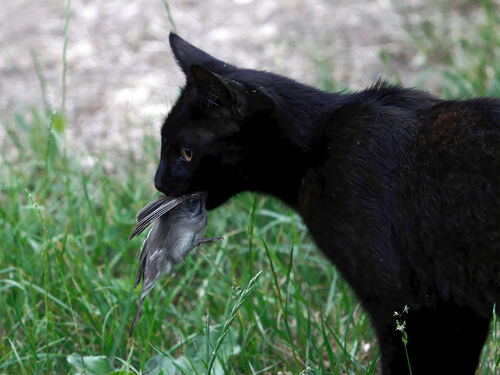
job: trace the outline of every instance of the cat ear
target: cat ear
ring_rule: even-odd
[[[190,76],[194,84],[199,91],[200,95],[205,99],[208,106],[231,108],[235,110],[237,114],[241,116],[244,115],[246,105],[248,101],[247,95],[249,93],[244,84],[235,80],[230,79],[208,70],[198,65],[192,65],[190,68]]]
[[[170,33],[169,38],[170,45],[178,64],[188,78],[190,78],[191,66],[196,65],[202,66],[211,71],[220,74],[224,74],[237,69],[234,66],[217,59],[198,48],[192,45],[174,33]]]
[[[191,81],[198,90],[200,95],[205,101],[208,107],[223,107],[231,110],[233,114],[240,118],[244,117],[261,110],[272,110],[276,107],[276,103],[263,87],[255,88],[248,86],[237,80],[232,79],[213,72],[197,65],[193,65],[190,69],[190,73]]]

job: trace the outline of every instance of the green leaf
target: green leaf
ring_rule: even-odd
[[[239,353],[241,349],[239,345],[237,344],[239,337],[238,333],[233,327],[229,327],[228,332],[226,338],[222,343],[219,351],[221,355],[225,358]],[[186,353],[192,358],[199,358],[205,360],[207,355],[211,353],[213,349],[210,349],[208,354],[207,351],[207,347],[206,342],[207,338],[206,335],[201,335],[194,339],[191,345],[186,349]],[[215,330],[211,328],[209,340],[212,346],[214,345],[220,335],[220,329]]]
[[[67,357],[67,361],[73,366],[73,375],[107,375],[112,373],[116,373],[114,368],[111,365],[109,360],[106,356],[102,355],[98,356],[86,356],[82,357],[80,354],[73,353]]]
[[[161,374],[166,375],[176,375],[181,373],[177,369],[175,365],[176,360],[168,357],[161,354],[159,354],[149,359],[145,364],[144,369],[145,374],[152,375],[157,375]]]
[[[148,375],[176,375],[197,373],[202,374],[206,374],[206,357],[212,353],[207,353],[206,335],[200,335],[187,347],[185,354],[175,359],[167,354],[159,354],[149,359],[146,363],[144,369],[144,373]],[[224,375],[225,371],[221,361],[226,362],[230,357],[240,353],[241,347],[237,343],[239,339],[238,332],[230,326],[227,335],[220,347],[218,354],[218,358],[213,365],[211,375]],[[210,340],[213,344],[220,334],[220,330],[210,330]]]
[[[54,113],[52,116],[52,124],[53,128],[57,131],[57,133],[61,134],[64,132],[66,124],[66,117],[62,114],[58,113]]]

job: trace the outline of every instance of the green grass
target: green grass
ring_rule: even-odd
[[[135,311],[138,292],[132,290],[142,239],[127,241],[137,211],[155,195],[151,180],[157,153],[156,138],[145,137],[142,156],[130,154],[122,156],[114,174],[107,173],[105,166],[109,161],[102,155],[95,155],[95,166],[82,165],[82,155],[70,153],[65,157],[60,132],[65,128],[53,124],[62,118],[32,112],[7,123],[8,138],[0,169],[0,244],[0,373],[32,374],[67,373],[70,369],[89,374],[104,374],[114,370],[135,373],[161,366],[165,369],[178,367],[178,373],[205,373],[210,362],[214,373],[302,373],[372,373],[377,359],[374,341],[368,322],[352,293],[336,272],[313,246],[302,223],[296,215],[277,201],[250,194],[243,194],[209,215],[208,235],[223,235],[225,240],[204,248],[198,258],[191,256],[160,282],[147,299],[133,339],[127,341],[127,333]],[[250,280],[260,272],[259,277],[247,291]],[[210,355],[218,347],[217,360],[211,360]]]
[[[439,87],[443,96],[449,98],[459,97],[464,98],[476,96],[500,96],[500,2],[493,0],[441,0],[427,3],[424,8],[425,15],[421,17],[415,17],[415,11],[408,2],[397,0],[392,0],[393,4],[403,13],[403,27],[413,42],[413,46],[417,53],[423,60],[426,66],[416,79],[417,84],[423,88],[428,84],[436,87],[436,78],[439,82]],[[386,51],[381,51],[381,56],[386,66],[390,65],[390,57]],[[385,73],[399,81],[398,74],[389,68]]]
[[[0,183],[0,302],[0,374],[137,374],[205,374],[210,367],[212,374],[234,373],[239,374],[373,374],[378,359],[374,337],[366,317],[349,287],[314,247],[300,218],[276,200],[251,194],[242,194],[209,215],[208,235],[224,235],[223,241],[204,247],[198,258],[191,256],[160,281],[147,298],[133,338],[129,341],[127,334],[134,315],[139,292],[132,290],[142,238],[127,241],[138,209],[155,196],[152,178],[158,153],[157,136],[144,136],[142,154],[90,155],[94,163],[89,165],[89,157],[65,148],[65,118],[63,105],[62,114],[33,110],[3,120],[8,139],[1,140]],[[447,59],[440,67],[443,93],[448,96],[498,95],[498,32],[498,17],[487,0],[481,2],[486,16],[483,23],[471,27],[476,31],[463,38],[484,43],[461,54],[465,60]],[[479,374],[494,374],[499,363],[496,318],[490,338],[483,351]],[[320,67],[318,75],[325,86],[334,87],[325,65]],[[459,40],[460,45],[450,47],[451,55],[467,44]],[[421,45],[431,48],[433,40],[421,40]]]

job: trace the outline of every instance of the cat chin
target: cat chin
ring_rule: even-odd
[[[204,191],[207,195],[206,202],[206,206],[207,210],[211,210],[216,208],[223,204],[227,201],[233,196],[231,195],[222,194],[214,192],[210,192]]]

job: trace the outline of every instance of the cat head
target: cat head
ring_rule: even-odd
[[[234,75],[241,75],[241,70],[213,57],[190,44],[175,34],[170,34],[170,44],[175,57],[186,78],[186,82],[180,96],[165,120],[161,130],[161,155],[155,178],[155,187],[166,194],[178,195],[198,191],[208,191],[207,207],[214,207],[222,203],[232,195],[245,189],[245,163],[251,159],[248,154],[251,147],[249,138],[257,135],[249,135],[245,123],[260,113],[272,112],[273,103],[268,96],[235,78]]]
[[[155,178],[155,188],[166,194],[177,195],[199,191],[208,191],[207,208],[214,208],[236,193],[245,190],[271,192],[273,183],[292,161],[286,149],[286,140],[298,136],[287,133],[289,129],[281,127],[278,112],[281,99],[276,90],[289,91],[287,85],[293,85],[292,81],[270,73],[238,68],[215,58],[172,33],[169,39],[175,57],[186,78],[186,83],[179,97],[164,122],[161,131],[161,155]]]

